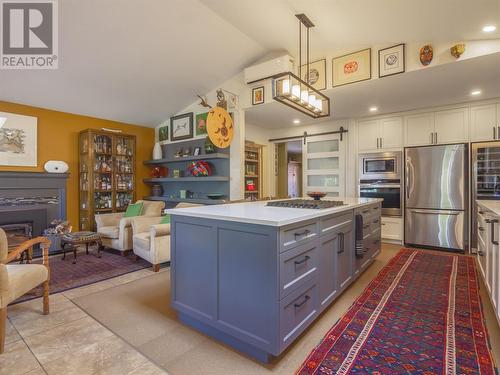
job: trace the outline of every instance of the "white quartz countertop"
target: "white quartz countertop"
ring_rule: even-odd
[[[484,208],[491,211],[496,214],[500,216],[500,200],[478,200],[476,201],[478,205],[483,207]]]
[[[338,198],[333,200],[340,200],[346,203],[342,206],[324,209],[308,209],[266,206],[269,201],[263,201],[201,206],[182,208],[176,208],[167,210],[167,214],[202,218],[222,220],[245,223],[275,226],[282,226],[297,223],[303,221],[312,219],[331,214],[345,211],[382,201],[382,199],[376,198]]]

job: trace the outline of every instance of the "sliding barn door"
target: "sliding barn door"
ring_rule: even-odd
[[[303,184],[304,197],[307,192],[315,191],[326,192],[328,196],[333,197],[344,196],[345,192],[345,174],[346,144],[347,142],[344,136],[344,141],[340,141],[340,134],[330,134],[321,136],[307,137],[303,152],[303,165],[304,175]]]

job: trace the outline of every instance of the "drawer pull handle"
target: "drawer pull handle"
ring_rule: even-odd
[[[479,214],[484,214],[484,211],[478,211]]]
[[[478,252],[479,257],[480,256],[484,256],[484,252],[480,250]]]
[[[377,219],[372,222],[375,224],[376,224],[380,221]]]
[[[369,228],[369,224],[365,225],[364,224],[363,229],[365,229]]]
[[[295,238],[302,236],[306,236],[311,233],[311,231],[307,229],[301,232],[298,232],[294,233]]]
[[[369,212],[369,209],[366,209],[361,212],[365,214]]]
[[[310,257],[306,255],[302,260],[298,261],[294,261],[295,264],[298,265],[303,263],[310,259]]]
[[[481,233],[482,232],[484,231],[484,227],[480,226],[479,225],[478,229]]]
[[[306,295],[305,296],[303,301],[299,303],[295,303],[294,306],[296,308],[298,308],[304,305],[310,298],[310,296]]]

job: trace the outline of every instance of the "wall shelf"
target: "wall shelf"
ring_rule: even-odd
[[[212,153],[214,154],[193,155],[185,157],[173,158],[169,158],[154,160],[148,160],[143,162],[144,165],[152,166],[166,164],[171,163],[175,163],[187,161],[203,160],[218,159],[229,159],[229,154],[223,153]]]
[[[225,176],[208,176],[206,177],[180,177],[176,178],[172,177],[154,178],[143,179],[143,183],[155,183],[178,182],[214,182],[229,181],[230,178]]]
[[[173,198],[162,196],[147,196],[143,198],[144,200],[159,201],[178,203],[182,202],[199,204],[210,205],[220,204],[227,203],[227,201],[223,199],[219,199],[197,198]]]

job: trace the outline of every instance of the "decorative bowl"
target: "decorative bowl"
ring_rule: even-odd
[[[315,200],[319,200],[327,195],[327,193],[323,192],[307,192],[307,195]]]
[[[218,199],[222,199],[224,196],[224,194],[222,193],[208,193],[207,196],[210,199],[214,199],[214,200]]]

